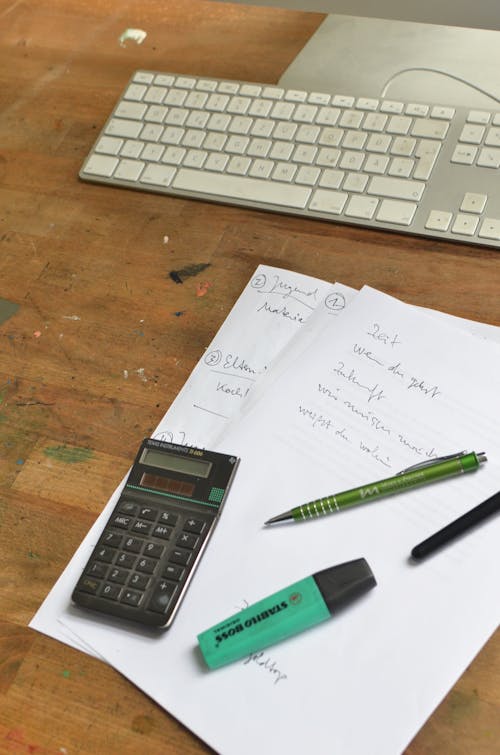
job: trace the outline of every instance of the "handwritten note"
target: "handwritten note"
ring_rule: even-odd
[[[172,442],[206,446],[223,430],[227,421],[239,413],[243,404],[267,369],[270,363],[299,331],[332,287],[330,283],[292,272],[266,266],[259,266],[227,318],[155,432],[154,437]]]
[[[475,534],[474,546],[455,546],[416,568],[407,562],[411,547],[431,531],[497,490],[500,474],[499,397],[500,348],[371,289],[364,289],[352,299],[339,320],[332,318],[287,358],[286,367],[238,423],[228,424],[218,448],[241,455],[242,461],[226,509],[176,621],[168,633],[156,640],[65,611],[63,624],[219,752],[244,754],[266,749],[270,735],[286,752],[301,754],[313,746],[315,752],[384,755],[400,753],[498,624],[500,609],[497,596],[500,524],[497,519]],[[377,588],[340,615],[299,636],[215,672],[205,670],[196,651],[195,635],[232,613],[242,593],[250,603],[324,567],[362,556],[367,558],[379,583]],[[264,520],[298,503],[379,478],[415,462],[464,448],[487,452],[489,461],[477,472],[303,524],[263,528]],[[278,683],[268,681],[285,674]]]

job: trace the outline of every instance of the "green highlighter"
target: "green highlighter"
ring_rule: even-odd
[[[376,580],[364,557],[325,569],[294,583],[246,608],[198,635],[198,641],[203,656],[210,669],[215,669],[270,646],[301,632],[329,618],[348,603],[362,595],[376,585]]]

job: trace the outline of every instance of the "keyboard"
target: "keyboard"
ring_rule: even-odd
[[[217,202],[378,229],[382,229],[500,249],[500,110],[482,110],[288,89],[264,84],[137,70],[128,83],[79,172],[82,180],[182,197]]]

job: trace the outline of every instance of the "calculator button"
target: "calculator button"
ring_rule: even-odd
[[[177,539],[176,544],[185,548],[194,549],[198,543],[199,539],[196,535],[187,533],[182,531]]]
[[[129,581],[129,585],[133,586],[135,588],[140,590],[144,590],[147,588],[149,581],[149,577],[143,574],[134,573],[131,577]]]
[[[117,527],[124,529],[128,529],[132,521],[132,517],[120,514],[117,514],[111,519],[110,524]]]
[[[181,566],[177,566],[173,564],[167,564],[164,569],[163,576],[171,580],[180,581],[185,573],[185,569]]]
[[[119,596],[121,589],[120,585],[114,585],[106,583],[101,590],[100,594],[101,596],[111,600],[117,600]]]
[[[148,556],[152,558],[160,559],[165,549],[163,545],[149,542],[146,546],[143,551],[144,555]]]
[[[103,561],[107,563],[111,563],[116,555],[116,550],[106,546],[102,546],[97,548],[95,555],[98,560]]]
[[[187,519],[183,527],[184,530],[197,534],[201,534],[206,524],[206,523],[203,519],[199,519],[191,517],[192,518]]]
[[[105,578],[108,570],[108,565],[100,562],[94,562],[89,565],[87,571],[89,575],[91,575],[97,578]]]
[[[163,525],[156,525],[152,531],[153,536],[158,537],[164,539],[169,539],[172,531],[172,529]]]
[[[120,553],[115,563],[125,568],[130,569],[134,566],[136,559],[135,555],[128,553]]]
[[[150,600],[148,608],[152,611],[164,614],[167,610],[172,598],[176,591],[178,585],[161,580],[156,587]]]
[[[108,545],[108,546],[117,548],[121,546],[122,536],[121,534],[110,531],[105,531],[102,537],[102,544]]]
[[[123,593],[121,598],[121,602],[131,606],[138,606],[140,602],[142,597],[142,593],[131,590],[126,589]]]
[[[131,516],[135,516],[137,514],[138,506],[130,501],[122,501],[119,506],[119,511],[124,514],[127,514]]]
[[[162,512],[161,517],[160,515],[159,521],[163,524],[168,524],[172,526],[174,526],[179,518],[178,515],[171,512]]]
[[[148,535],[151,533],[152,526],[149,522],[138,520],[134,524],[131,531],[137,532]]]
[[[155,521],[158,515],[158,510],[150,507],[142,507],[139,512],[139,516],[144,519],[152,521]]]
[[[139,538],[134,537],[130,537],[125,539],[123,546],[123,548],[127,550],[135,553],[139,553],[145,541]]]
[[[78,586],[81,591],[92,594],[96,594],[98,590],[100,583],[98,580],[87,577],[83,577],[80,581],[79,586]]]
[[[121,568],[113,567],[110,571],[108,578],[111,581],[121,584],[125,584],[126,580],[128,576],[129,572]]]
[[[187,566],[191,560],[192,556],[193,555],[191,551],[185,550],[179,548],[172,551],[170,558],[170,561],[173,563],[185,566]]]
[[[140,558],[137,563],[136,570],[150,574],[154,572],[157,563],[158,562],[154,560],[149,558]]]

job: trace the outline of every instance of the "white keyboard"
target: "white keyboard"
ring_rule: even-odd
[[[80,171],[83,180],[302,216],[500,248],[500,110],[473,110],[443,106],[284,89],[270,85],[143,71],[135,72]]]

